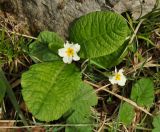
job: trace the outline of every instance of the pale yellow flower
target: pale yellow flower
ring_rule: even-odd
[[[121,86],[124,86],[126,82],[127,79],[126,78],[123,74],[123,69],[120,69],[117,73],[117,69],[115,67],[115,73],[113,74],[114,75],[109,77],[109,82],[110,80],[111,84],[117,84]]]
[[[72,61],[72,60],[76,61],[80,60],[80,58],[77,54],[77,51],[78,53],[80,49],[80,45],[79,44],[75,44],[71,43],[71,45],[68,41],[64,44],[64,48],[59,49],[58,51],[58,55],[62,57],[63,57],[63,62],[66,63],[70,64]]]

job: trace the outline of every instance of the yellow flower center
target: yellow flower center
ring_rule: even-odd
[[[69,56],[69,57],[74,55],[74,50],[72,48],[68,48],[66,52],[67,56]]]
[[[118,73],[116,73],[115,76],[115,80],[119,80],[117,81],[121,80],[121,75]]]

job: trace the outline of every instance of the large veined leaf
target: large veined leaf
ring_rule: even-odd
[[[96,58],[91,59],[91,64],[93,64],[99,67],[100,68],[104,68],[102,69],[109,68],[110,68],[119,64],[127,54],[128,52],[127,47],[127,43],[126,43],[122,45],[119,49],[112,53],[108,55]]]
[[[138,104],[142,106],[150,107],[152,105],[154,98],[154,88],[153,81],[151,79],[147,78],[143,78],[139,80],[138,80],[132,88],[131,97],[131,99],[137,103]]]
[[[57,54],[59,48],[63,47],[64,42],[61,37],[56,34],[57,33],[47,31],[43,31],[43,33],[42,31],[38,37],[38,39],[34,41],[34,42],[30,44],[29,49],[30,55],[32,59],[36,62],[43,61],[48,61],[59,60],[58,52]]]
[[[160,115],[159,115],[155,117],[154,117],[153,121],[152,125],[153,123],[154,129],[151,131],[154,132],[160,132]]]
[[[120,15],[119,14],[107,11],[106,12],[102,11],[98,11],[100,12],[95,12],[87,14],[88,15],[83,16],[78,20],[77,20],[71,28],[70,31],[70,40],[81,45],[80,57],[83,58],[93,58],[108,55],[112,53],[118,49],[124,42],[129,32],[129,28],[128,28],[126,20]]]
[[[78,96],[76,98],[73,103],[73,105],[71,109],[73,112],[71,116],[67,119],[67,123],[70,124],[82,124],[82,126],[76,126],[68,127],[64,130],[67,132],[92,132],[93,126],[86,124],[93,124],[94,122],[92,118],[91,117],[92,112],[91,111],[91,106],[93,106],[97,104],[97,97],[95,92],[92,87],[88,85],[83,83],[81,87],[79,93],[78,91]]]
[[[119,121],[124,123],[126,125],[130,125],[134,117],[135,112],[134,111],[134,107],[131,105],[125,102],[125,103],[122,104],[119,111]]]
[[[59,61],[55,62],[47,62],[36,64],[32,66],[31,66],[30,70],[22,74],[22,94],[26,104],[30,112],[38,119],[44,121],[49,121],[58,119],[67,111],[68,111],[72,104],[73,99],[76,97],[78,91],[79,91],[81,80],[81,75],[80,73],[73,64],[67,65]]]

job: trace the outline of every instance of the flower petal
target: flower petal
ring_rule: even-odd
[[[68,57],[67,56],[63,57],[63,62],[66,63],[70,64],[72,61],[72,57]]]
[[[117,68],[115,66],[115,73],[117,73]]]
[[[121,80],[125,82],[127,80],[125,76],[122,74],[121,75]]]
[[[126,78],[124,75],[121,75],[121,80],[118,81],[118,85],[123,86],[125,85],[127,79]]]
[[[73,60],[76,61],[80,60],[80,57],[75,53],[73,57]]]
[[[65,44],[64,42],[64,48],[68,48],[67,49],[73,46],[73,44],[70,44],[67,40]]]
[[[121,68],[118,72],[118,73],[123,74],[124,70],[122,69]]]
[[[58,55],[62,57],[66,56],[66,49],[64,48],[62,48],[58,50]]]
[[[80,45],[78,44],[74,44],[73,47],[76,52],[78,52],[80,49]]]
[[[111,83],[112,84],[117,84],[117,82],[114,76],[110,76],[109,79],[109,80]]]
[[[125,82],[123,81],[118,81],[118,85],[123,86],[125,85]]]

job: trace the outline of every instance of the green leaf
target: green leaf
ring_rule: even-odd
[[[153,123],[154,129],[151,131],[154,132],[160,132],[160,115],[159,115],[155,117],[154,117],[153,121],[152,125]]]
[[[128,53],[127,46],[128,44],[126,43],[124,44],[117,50],[111,54],[104,56],[96,58],[91,59],[91,64],[93,64],[99,67],[100,68],[107,69],[105,68],[110,68],[119,64],[127,54]]]
[[[29,47],[30,49],[30,53],[29,53],[34,62],[39,63],[37,62],[49,61],[60,60],[59,56],[56,54],[55,54],[50,50],[49,49],[47,45],[45,45],[42,43],[35,41],[37,42],[33,42]]]
[[[26,104],[30,112],[38,119],[44,121],[58,120],[66,111],[68,111],[72,104],[73,99],[76,97],[77,93],[79,90],[81,82],[81,74],[73,64],[67,65],[61,62],[57,61],[53,62],[48,62],[36,64],[32,66],[31,66],[30,70],[22,74],[22,94]]]
[[[126,125],[130,125],[134,117],[135,112],[134,111],[134,107],[131,105],[125,102],[125,103],[122,104],[119,111],[119,121],[124,123]]]
[[[90,13],[82,17],[74,23],[70,30],[70,40],[81,45],[80,56],[82,58],[93,58],[108,55],[114,52],[123,44],[125,40],[128,35],[129,31],[126,20],[120,15],[119,14],[107,11],[99,11],[91,13]]]
[[[1,103],[4,97],[7,87],[7,86],[4,79],[3,71],[0,69],[0,103]]]
[[[92,106],[96,105],[98,100],[97,101],[97,96],[94,90],[93,91],[93,87],[85,83],[81,83],[81,87],[76,98],[77,99],[74,99],[73,105],[76,106],[77,106],[77,103],[79,106],[80,102],[82,104],[86,103],[84,104],[87,104],[89,107]]]
[[[95,92],[91,86],[83,83],[81,87],[79,93],[78,91],[78,95],[74,101],[72,106],[71,111],[73,111],[72,115],[67,119],[67,123],[70,124],[81,124],[83,125],[81,126],[76,126],[68,127],[64,130],[67,132],[92,132],[93,126],[86,124],[93,124],[94,122],[92,118],[91,117],[92,112],[91,111],[91,106],[95,106],[97,103],[97,97]],[[83,126],[84,123],[85,126]]]
[[[63,47],[64,43],[63,39],[57,34],[54,32],[44,31],[42,32],[41,32],[38,38],[40,42],[41,42],[48,45],[49,49],[54,52],[57,53],[58,49]]]
[[[150,107],[152,105],[154,98],[154,89],[153,80],[152,80],[148,78],[143,78],[139,80],[134,84],[133,88],[132,86],[131,99],[137,103],[139,105],[145,107],[143,106]]]
[[[63,47],[64,42],[61,37],[56,34],[57,33],[47,31],[43,31],[43,33],[42,31],[38,37],[38,39],[34,41],[34,42],[30,44],[29,49],[29,53],[31,57],[35,62],[48,61],[60,60],[59,56],[58,55],[58,49]]]

